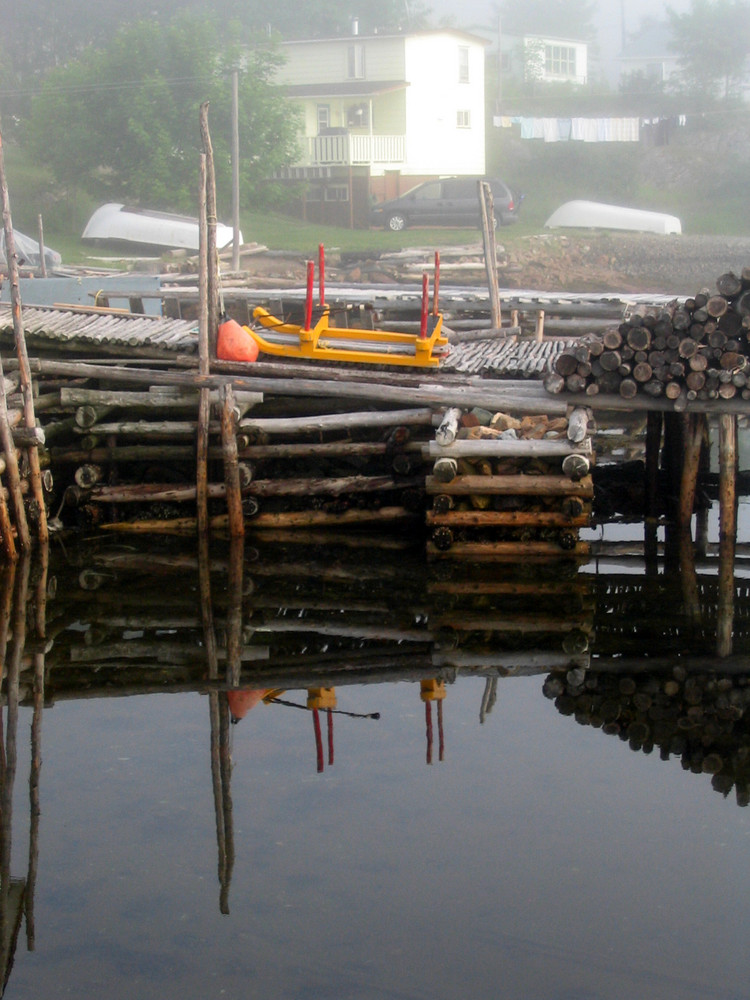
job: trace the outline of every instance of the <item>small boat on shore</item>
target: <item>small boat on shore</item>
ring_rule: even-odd
[[[663,234],[681,234],[681,223],[677,217],[662,213],[582,200],[574,200],[565,203],[555,210],[545,223],[545,228],[589,228],[627,230]]]
[[[148,247],[154,250],[181,249],[195,251],[199,250],[199,226],[196,218],[152,210],[128,207],[119,203],[108,203],[98,208],[91,216],[82,234],[82,241],[103,245],[136,248]],[[233,237],[233,228],[217,222],[216,231],[217,248],[222,249],[232,243]],[[242,233],[238,237],[242,244]]]

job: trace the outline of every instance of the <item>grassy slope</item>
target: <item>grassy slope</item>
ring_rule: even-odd
[[[543,143],[511,141],[490,133],[489,170],[502,176],[525,195],[520,223],[503,229],[498,239],[506,245],[543,230],[545,219],[560,203],[573,198],[584,198],[668,212],[681,218],[684,233],[715,235],[747,235],[750,228],[746,201],[737,192],[743,188],[734,183],[710,183],[715,173],[696,170],[685,176],[685,150],[678,144],[652,151],[635,144],[600,144],[585,149],[582,144],[559,144],[547,149]],[[278,249],[314,254],[319,243],[344,251],[371,253],[418,245],[434,247],[480,243],[480,233],[473,229],[426,229],[392,233],[381,230],[352,230],[303,223],[283,215],[244,210],[241,221],[244,239]],[[75,203],[54,196],[55,187],[48,175],[29,161],[17,147],[7,146],[5,156],[14,226],[30,235],[37,235],[37,214],[43,215],[45,241],[62,253],[65,263],[85,262],[93,252],[81,244],[79,235],[96,204],[84,191],[77,194]],[[111,256],[96,250],[96,258]]]

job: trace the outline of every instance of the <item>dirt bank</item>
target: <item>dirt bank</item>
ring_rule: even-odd
[[[742,268],[750,265],[750,238],[694,236],[662,236],[651,234],[596,233],[586,236],[539,235],[507,245],[499,273],[501,282],[508,287],[525,287],[551,291],[558,290],[652,292],[689,296],[706,286],[713,289],[716,278],[727,271],[741,272]]]
[[[630,233],[597,233],[570,235],[547,233],[526,237],[509,236],[504,242],[502,230],[498,235],[498,275],[501,288],[577,292],[650,292],[688,297],[705,287],[713,289],[718,276],[728,271],[740,273],[743,267],[750,266],[750,237],[665,236]],[[435,249],[440,249],[443,266],[442,281],[447,284],[484,285],[486,280],[481,242],[465,247],[440,247],[430,244],[430,230],[414,230],[414,250],[366,255],[330,253],[327,259],[328,281],[367,286],[398,282],[418,284],[423,270],[430,269]],[[278,285],[305,287],[305,255],[271,252],[248,257],[243,263],[251,280],[260,287]]]

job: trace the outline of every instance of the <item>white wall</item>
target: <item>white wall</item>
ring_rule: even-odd
[[[409,82],[406,92],[406,162],[402,172],[412,174],[484,174],[485,165],[484,45],[468,41],[463,36],[440,33],[405,37],[406,78]],[[469,83],[459,83],[459,47],[467,47],[469,51]],[[470,128],[462,128],[457,125],[458,111],[469,113]]]
[[[348,50],[351,45],[360,45],[364,46],[365,70],[365,79],[369,81],[380,81],[403,80],[405,76],[404,57],[404,38],[396,36],[384,36],[380,38],[369,36],[352,36],[344,38],[283,43],[282,50],[288,62],[277,71],[275,82],[293,85],[344,82],[348,79],[347,70]]]

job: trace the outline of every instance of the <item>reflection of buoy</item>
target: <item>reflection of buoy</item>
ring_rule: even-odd
[[[256,361],[259,353],[258,344],[249,332],[236,321],[232,319],[225,318],[218,327],[217,353],[218,359],[222,360],[252,362]]]
[[[245,717],[250,710],[266,695],[268,689],[234,689],[227,692],[227,699],[231,716],[231,721],[235,724]]]

